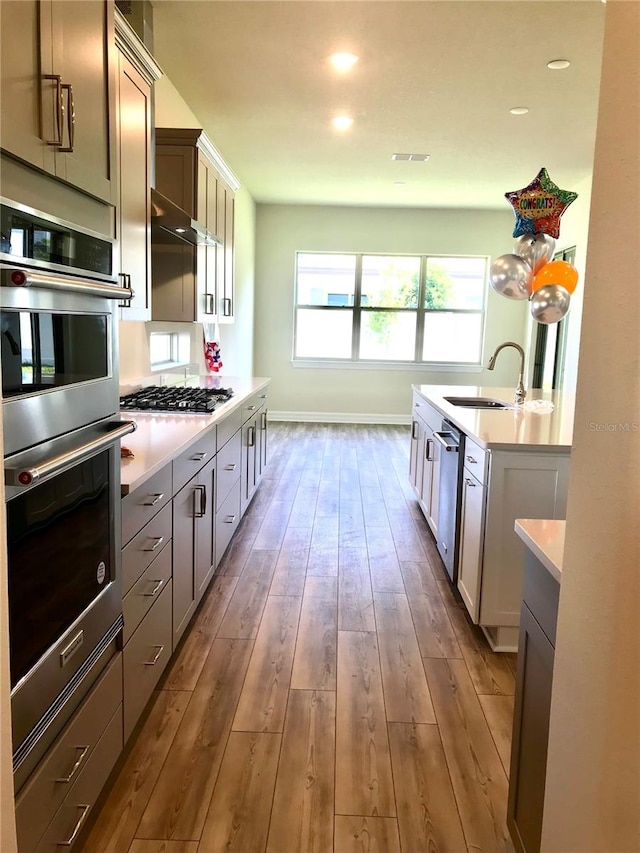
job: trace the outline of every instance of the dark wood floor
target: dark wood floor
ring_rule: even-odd
[[[492,653],[449,583],[407,479],[409,430],[402,427],[271,423],[269,470],[174,660],[153,699],[150,711],[117,777],[84,849],[90,853],[401,853],[499,853],[513,850],[505,824],[510,733],[514,687],[514,657]]]

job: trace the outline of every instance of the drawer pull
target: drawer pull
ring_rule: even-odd
[[[267,399],[268,394],[262,394],[261,396],[260,394],[260,399]]]
[[[154,537],[153,539],[154,543],[152,547],[148,548],[141,549],[145,552],[152,552],[157,550],[161,545],[164,541],[164,536],[159,537]]]
[[[246,407],[248,409],[246,410],[252,411],[256,409],[256,405],[250,405]]]
[[[229,471],[233,471],[236,469],[237,465],[236,463],[231,463],[231,464],[226,465],[224,470]]]
[[[164,644],[159,646],[154,646],[152,647],[158,650],[156,654],[152,660],[143,662],[145,666],[154,666],[157,662],[162,654],[164,650]]]
[[[475,464],[477,464],[477,460],[471,456],[470,455],[466,455],[466,457],[465,457],[468,462]]]
[[[164,584],[164,579],[160,579],[155,581],[155,587],[150,592],[142,593],[143,597],[154,597],[160,590]]]
[[[88,753],[90,748],[89,744],[84,746],[76,746],[75,749],[81,751],[68,776],[55,779],[55,783],[60,783],[67,784],[71,782]]]
[[[465,478],[465,481],[468,487],[476,487],[476,485],[471,479],[467,478]]]
[[[79,805],[76,808],[83,810],[71,834],[67,840],[58,842],[56,846],[64,846],[68,847],[72,846],[91,808],[91,806],[87,804]]]
[[[208,453],[204,452],[199,452],[195,454],[191,457],[192,462],[193,461],[203,461],[208,457]]]
[[[236,516],[234,515],[230,515],[225,518],[224,523],[231,524],[235,522]]]
[[[142,506],[154,506],[160,501],[164,498],[164,493],[156,493],[149,496],[153,498],[151,501],[147,501],[143,502]]]

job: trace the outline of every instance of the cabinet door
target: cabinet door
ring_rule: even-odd
[[[196,587],[194,573],[195,545],[195,516],[198,491],[196,477],[173,498],[173,649],[177,645],[196,607]]]
[[[507,823],[517,850],[532,853],[540,851],[548,745],[549,725],[554,657],[554,648],[527,606],[523,604],[521,612],[518,652],[518,666],[513,727]]]
[[[54,126],[41,127],[41,118],[46,114],[53,120],[55,82],[40,76],[52,73],[51,60],[51,3],[34,0],[4,0],[0,5],[0,75],[1,83],[0,96],[4,118],[0,125],[0,145],[3,150],[47,172],[54,173],[54,148],[46,142],[56,140]],[[42,32],[43,24],[47,50],[41,62]],[[43,99],[47,99],[46,110]]]
[[[485,488],[466,469],[463,473],[463,484],[461,506],[459,570],[457,586],[471,617],[476,625],[479,617],[482,571],[482,560],[485,496]]]
[[[215,499],[216,457],[201,470],[197,478],[198,493],[196,497],[195,552],[195,577],[196,601],[200,601],[213,575],[215,554]]]
[[[123,54],[119,53],[118,99],[119,185],[119,203],[118,212],[120,251],[120,272],[128,278],[136,296],[120,311],[120,319],[146,321],[151,319],[150,288],[150,256],[151,250],[150,235],[151,87]]]
[[[409,472],[409,478],[419,498],[422,499],[422,485],[424,473],[424,444],[425,440],[424,427],[422,420],[415,415],[412,420],[411,429],[410,459]]]
[[[234,316],[234,236],[235,196],[231,188],[220,180],[218,184],[218,227],[219,235],[223,241],[223,246],[218,248],[218,283],[219,305],[218,313],[220,322],[233,322]]]
[[[98,2],[80,3],[69,0],[55,0],[52,7],[53,71],[61,76],[64,112],[62,134],[63,147],[56,149],[56,175],[88,193],[108,202],[115,201],[115,80],[114,4],[108,0]]]
[[[267,467],[268,455],[268,414],[266,406],[259,412],[259,448],[258,471],[258,483],[262,478]]]
[[[241,490],[241,513],[243,515],[254,493],[257,486],[257,454],[258,450],[257,437],[258,432],[257,425],[257,415],[255,415],[242,427]]]
[[[218,246],[198,246],[197,251],[197,300],[198,320],[209,323],[216,318],[217,302]],[[218,174],[203,152],[198,151],[197,170],[197,198],[196,203],[197,219],[213,234],[217,234],[218,222]]]

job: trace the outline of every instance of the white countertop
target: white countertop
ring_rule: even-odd
[[[544,392],[539,389],[530,389],[525,400],[547,400],[554,404],[554,411],[530,411],[520,406],[505,410],[464,408],[447,402],[444,398],[450,396],[475,397],[486,397],[503,401],[510,404],[514,402],[515,388],[476,386],[415,385],[411,386],[442,414],[465,433],[487,449],[534,450],[544,452],[571,452],[575,395],[557,391]]]
[[[234,391],[234,397],[211,414],[187,413],[180,415],[169,413],[146,414],[142,412],[122,411],[121,418],[137,422],[137,430],[123,439],[122,444],[134,453],[134,458],[121,458],[121,495],[127,494],[139,486],[197,440],[202,434],[241,406],[249,396],[267,386],[270,380],[266,378],[244,378],[212,376],[200,378],[200,387],[231,387]]]
[[[517,535],[540,561],[557,581],[561,582],[566,522],[562,520],[530,519],[516,519],[514,528]]]

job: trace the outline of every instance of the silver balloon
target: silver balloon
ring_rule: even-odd
[[[517,238],[514,244],[514,253],[524,259],[532,268],[535,276],[544,265],[552,259],[555,250],[556,240],[548,234],[542,233],[534,235],[522,235]]]
[[[568,312],[570,305],[570,293],[562,286],[554,284],[550,284],[542,287],[532,293],[530,311],[533,319],[542,324],[551,324],[560,321]]]
[[[495,291],[501,295],[511,299],[524,300],[529,298],[531,285],[533,280],[533,271],[529,264],[517,255],[507,254],[497,258],[491,265],[489,274],[491,284]]]

